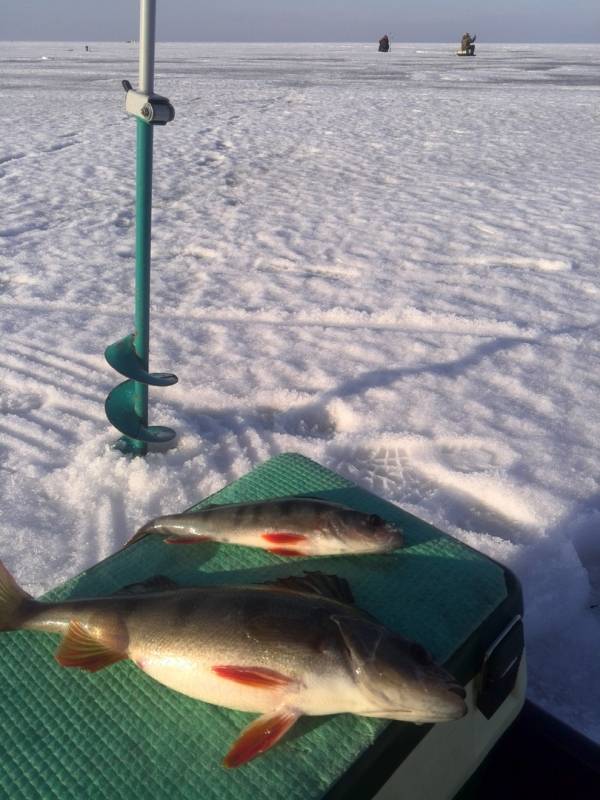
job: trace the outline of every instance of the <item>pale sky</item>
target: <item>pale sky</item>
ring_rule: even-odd
[[[456,40],[465,29],[477,33],[481,42],[600,42],[600,0],[472,0],[405,0],[401,3],[396,0],[256,0],[158,0],[158,39],[164,41],[373,41],[388,32],[395,41],[447,42]],[[134,0],[0,0],[0,40],[118,41],[138,38],[139,2]]]

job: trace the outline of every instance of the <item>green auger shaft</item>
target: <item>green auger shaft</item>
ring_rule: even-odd
[[[141,119],[137,119],[136,178],[136,251],[135,322],[134,349],[144,369],[148,372],[149,366],[150,288],[151,246],[152,178],[153,158],[153,127]],[[144,426],[148,426],[148,385],[140,381],[135,381],[134,410]],[[147,442],[140,440],[132,440],[131,449],[134,454],[144,456],[147,452]]]

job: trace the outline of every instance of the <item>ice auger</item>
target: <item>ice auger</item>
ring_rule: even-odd
[[[178,382],[175,374],[149,372],[149,326],[153,136],[153,126],[166,124],[174,119],[174,110],[167,98],[153,94],[156,0],[140,0],[139,90],[134,92],[129,81],[122,81],[126,94],[126,111],[137,118],[136,191],[136,268],[135,291],[135,332],[108,346],[105,352],[106,359],[113,368],[128,379],[115,387],[109,394],[105,402],[105,409],[108,420],[124,435],[114,444],[120,451],[145,456],[149,443],[166,443],[175,437],[175,432],[169,427],[148,425],[148,386],[168,386]]]

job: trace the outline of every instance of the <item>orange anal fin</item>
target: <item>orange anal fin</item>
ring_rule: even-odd
[[[302,541],[306,541],[307,537],[304,535],[295,533],[279,532],[268,533],[262,534],[262,539],[268,542],[276,544],[286,544],[297,543]]]
[[[203,542],[207,541],[211,541],[211,538],[207,536],[194,536],[184,537],[172,536],[165,539],[164,538],[164,542],[168,544],[194,544]]]
[[[289,547],[270,547],[266,549],[270,552],[270,553],[284,557],[297,557],[306,555],[303,551]]]
[[[286,686],[293,682],[293,679],[279,672],[265,668],[259,667],[245,667],[230,665],[217,665],[212,667],[213,672],[223,678],[248,686],[256,688],[272,689]]]
[[[94,637],[77,621],[72,621],[66,633],[55,654],[55,658],[61,666],[80,668],[90,672],[95,672],[127,658],[127,654],[113,650]]]
[[[245,729],[224,758],[224,765],[229,768],[239,767],[273,747],[295,723],[300,715],[296,710],[286,708],[274,713],[267,713],[256,720]]]

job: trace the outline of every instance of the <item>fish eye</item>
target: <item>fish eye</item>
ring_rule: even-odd
[[[368,524],[373,527],[380,527],[385,524],[384,520],[379,516],[375,514],[371,514],[368,518]]]

